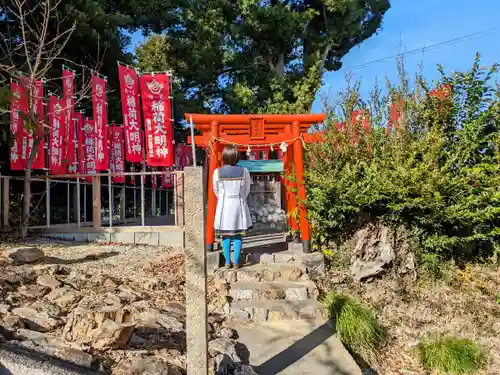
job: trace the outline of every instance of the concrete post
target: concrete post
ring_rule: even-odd
[[[122,186],[120,192],[120,220],[124,221],[126,217],[126,187],[124,186]]]
[[[208,375],[208,341],[207,318],[207,263],[204,242],[205,235],[204,231],[205,227],[203,209],[204,205],[203,198],[204,194],[203,177],[203,171],[201,167],[185,167],[184,172],[185,232],[185,263],[186,285],[186,330],[187,352],[187,374]]]
[[[185,210],[184,193],[184,175],[181,173],[175,175],[176,184],[175,185],[174,193],[176,197],[175,202],[176,206],[175,209],[176,221],[176,225],[181,227],[185,225],[184,210]]]
[[[93,227],[97,228],[101,228],[101,183],[100,176],[92,177],[92,206],[93,210],[92,215]]]

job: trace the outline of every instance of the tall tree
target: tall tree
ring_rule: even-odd
[[[323,73],[340,69],[342,58],[354,47],[370,37],[379,30],[384,15],[390,7],[390,0],[302,0],[298,1],[260,0],[192,0],[184,5],[177,21],[165,29],[151,29],[162,34],[150,38],[137,50],[138,64],[141,69],[167,70],[172,69],[178,77],[178,88],[188,102],[197,109],[214,112],[235,112],[278,111],[299,112],[309,111],[317,90],[321,84]]]

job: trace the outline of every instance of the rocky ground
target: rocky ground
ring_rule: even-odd
[[[186,361],[183,254],[178,250],[166,248],[91,244],[79,246],[69,243],[38,240],[22,246],[3,246],[0,250],[0,340],[6,345],[17,345],[66,360],[91,369],[114,375],[129,375],[154,374],[177,375],[186,373]],[[211,371],[215,374],[253,374],[251,368],[244,365],[248,360],[244,346],[237,342],[237,334],[219,313],[223,302],[214,286],[210,283],[209,349]]]
[[[334,289],[359,298],[376,312],[388,334],[382,349],[365,364],[360,361],[361,367],[374,367],[380,375],[429,375],[419,364],[415,349],[424,337],[431,335],[451,335],[474,340],[484,347],[488,354],[488,364],[476,375],[496,375],[500,373],[500,267],[487,262],[481,265],[471,265],[460,267],[450,264],[440,264],[441,278],[433,278],[416,264],[415,258],[404,244],[397,244],[384,227],[378,230],[368,227],[355,234],[352,245],[337,249],[326,276],[317,282],[322,294]]]

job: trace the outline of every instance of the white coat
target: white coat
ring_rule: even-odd
[[[248,196],[250,192],[251,178],[247,169],[239,166],[225,166],[215,170],[213,176],[213,186],[214,192],[218,199],[216,210],[214,225],[215,232],[219,236],[224,236],[245,235],[247,230],[251,228],[252,221],[247,201]]]

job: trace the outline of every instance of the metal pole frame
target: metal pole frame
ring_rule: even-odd
[[[143,179],[141,175],[140,180],[140,184],[141,182],[140,189],[141,209],[141,226],[145,226],[145,201],[144,182],[144,177]]]
[[[46,183],[46,224],[47,228],[50,228],[51,215],[50,198],[50,180],[51,179],[47,178]]]
[[[70,182],[68,181],[66,186],[67,186],[67,223],[69,224],[71,221],[71,210],[70,206],[71,206],[70,202],[71,198],[70,200],[71,191],[70,186]]]
[[[76,191],[77,197],[77,211],[76,215],[77,219],[77,227],[79,228],[81,227],[81,223],[80,212],[81,211],[80,202],[81,195],[80,192],[80,180],[78,177],[77,182],[77,187]]]
[[[113,214],[113,205],[114,205],[112,193],[111,174],[109,174],[108,179],[108,194],[109,218],[109,227],[112,228]]]

